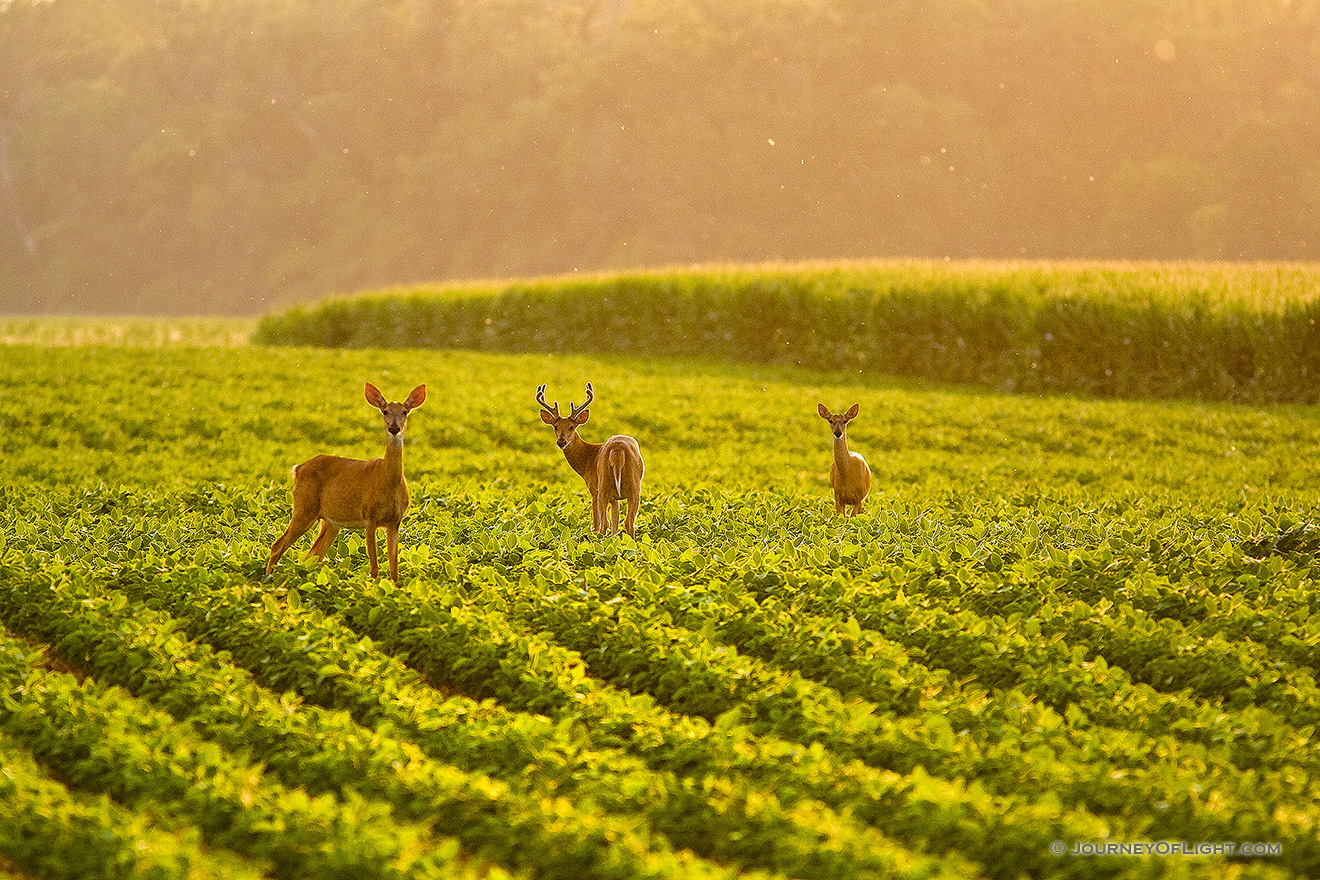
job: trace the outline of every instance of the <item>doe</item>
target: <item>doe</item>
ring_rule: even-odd
[[[629,505],[623,529],[635,540],[635,522],[640,502],[640,488],[644,473],[644,465],[638,442],[631,436],[613,435],[603,444],[586,443],[577,433],[577,429],[588,421],[588,408],[594,399],[592,385],[588,382],[586,386],[586,399],[580,407],[570,404],[570,415],[561,417],[557,402],[552,406],[545,403],[545,383],[539,386],[536,398],[542,409],[541,419],[554,428],[557,446],[563,451],[570,466],[584,479],[592,499],[593,530],[599,534],[617,534],[619,526],[619,502],[625,499]],[[612,526],[607,521],[607,516],[612,519]]]
[[[847,424],[858,415],[859,407],[856,403],[844,414],[833,414],[822,404],[818,404],[818,414],[830,423],[833,436],[833,462],[829,474],[836,505],[836,513],[845,513],[845,507],[850,508],[850,516],[861,512],[871,484],[871,472],[863,456],[856,452],[851,452],[848,447],[846,433]]]
[[[385,457],[367,461],[332,455],[319,455],[293,468],[293,500],[291,520],[287,529],[272,545],[266,572],[268,577],[285,551],[320,518],[321,528],[310,552],[321,561],[342,528],[365,529],[372,579],[379,577],[376,532],[382,526],[386,532],[390,578],[398,583],[398,531],[410,501],[403,466],[403,438],[409,412],[422,404],[426,396],[425,385],[418,385],[404,402],[388,402],[373,384],[365,383],[365,399],[382,414],[387,432]]]

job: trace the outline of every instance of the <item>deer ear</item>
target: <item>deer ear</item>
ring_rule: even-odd
[[[553,415],[549,411],[541,410],[540,415],[542,421],[552,426],[555,420]]]
[[[409,410],[414,409],[422,405],[426,398],[426,386],[423,384],[416,387],[410,394],[403,405]]]
[[[384,407],[387,403],[382,394],[377,387],[368,382],[365,386],[365,397],[368,403],[378,409]]]
[[[584,409],[573,419],[576,425],[580,426],[586,423],[589,417],[589,409]]]
[[[849,420],[856,418],[859,412],[859,404],[855,404],[847,411],[846,416]]]
[[[818,413],[822,418],[829,419],[830,415],[829,411],[824,404],[818,404]]]

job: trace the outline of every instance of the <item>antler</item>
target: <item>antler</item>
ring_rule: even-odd
[[[576,406],[570,401],[570,418],[575,418],[578,414],[587,409],[594,399],[594,394],[591,382],[586,382],[586,399],[580,407]]]
[[[561,417],[558,408],[557,400],[553,406],[547,405],[544,396],[546,388],[546,384],[541,384],[538,388],[536,398],[541,407],[557,419]]]

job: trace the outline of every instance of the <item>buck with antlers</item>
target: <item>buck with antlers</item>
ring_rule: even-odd
[[[619,502],[625,500],[629,503],[623,529],[635,540],[635,522],[640,502],[640,487],[644,472],[644,464],[638,442],[630,436],[614,435],[602,444],[586,443],[577,433],[578,428],[587,422],[589,415],[588,408],[595,398],[591,383],[586,383],[586,401],[579,407],[570,403],[570,413],[567,417],[560,414],[557,401],[551,406],[544,399],[546,384],[539,385],[536,398],[542,409],[541,420],[554,428],[557,446],[563,451],[570,466],[584,479],[592,498],[593,530],[600,534],[617,533],[619,526]]]
[[[861,512],[871,484],[871,472],[863,456],[849,450],[846,435],[847,424],[858,415],[859,407],[856,403],[844,414],[833,414],[822,404],[818,404],[818,412],[820,416],[830,422],[833,436],[833,461],[829,475],[834,495],[837,513],[845,513],[845,507],[850,508],[850,514],[855,515]]]
[[[378,577],[376,529],[383,527],[386,533],[390,578],[398,583],[398,531],[410,501],[403,466],[403,438],[409,412],[422,404],[426,396],[425,385],[418,385],[404,402],[388,402],[374,385],[367,383],[364,390],[367,401],[381,411],[387,432],[385,457],[366,461],[331,455],[319,455],[293,468],[293,510],[288,529],[273,543],[266,572],[268,577],[285,551],[320,518],[321,527],[310,553],[322,561],[341,528],[365,529],[372,579]]]

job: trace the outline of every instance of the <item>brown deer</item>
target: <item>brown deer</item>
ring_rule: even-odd
[[[856,452],[851,452],[848,447],[846,433],[847,424],[858,416],[859,406],[855,403],[845,414],[834,415],[822,404],[818,404],[818,412],[820,416],[830,422],[833,436],[833,461],[829,475],[834,495],[837,513],[845,513],[845,507],[850,508],[850,516],[861,512],[871,484],[871,472],[863,456]]]
[[[381,411],[387,432],[385,457],[367,461],[332,455],[319,455],[293,468],[293,507],[290,525],[272,546],[266,573],[268,577],[285,551],[319,519],[322,525],[310,552],[321,561],[342,528],[365,529],[372,579],[379,577],[376,530],[383,527],[386,533],[390,578],[398,583],[398,531],[410,501],[403,465],[403,438],[409,412],[422,404],[426,396],[425,385],[418,385],[404,402],[388,402],[374,385],[365,383],[365,400]]]
[[[586,401],[579,407],[570,403],[570,414],[565,417],[559,413],[557,401],[551,407],[544,399],[546,384],[539,385],[536,398],[542,409],[541,420],[554,428],[557,446],[563,451],[570,466],[584,479],[592,499],[593,530],[600,534],[617,534],[619,526],[619,501],[626,500],[629,505],[623,529],[635,540],[635,522],[640,502],[640,488],[644,473],[644,465],[638,442],[630,436],[614,435],[602,444],[587,443],[577,434],[577,429],[588,421],[588,408],[595,398],[591,383],[586,383]]]

